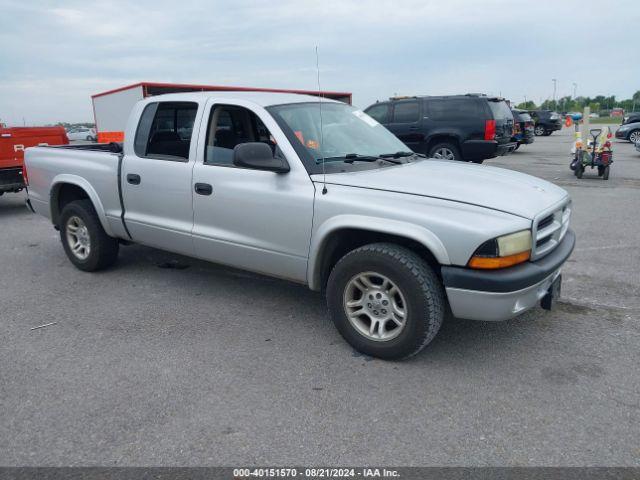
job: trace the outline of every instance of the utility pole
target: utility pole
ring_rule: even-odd
[[[575,82],[573,82],[573,98],[575,101],[577,94],[577,83]]]
[[[554,78],[552,80],[554,86],[553,87],[553,98],[554,108],[556,108],[556,104],[555,106],[556,100],[556,94],[557,84],[557,80],[558,79]]]

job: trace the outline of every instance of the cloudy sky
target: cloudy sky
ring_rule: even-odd
[[[68,121],[92,121],[91,94],[141,81],[196,83],[287,88],[316,89],[314,46],[319,45],[322,88],[354,92],[354,103],[361,107],[394,94],[447,94],[473,92],[499,94],[520,103],[526,97],[538,102],[553,95],[552,77],[558,79],[558,96],[573,94],[573,82],[578,82],[578,95],[614,94],[619,98],[629,98],[640,86],[640,68],[637,57],[640,4],[637,0],[543,0],[520,2],[511,0],[365,1],[336,0],[206,1],[177,0],[98,1],[74,1],[0,0],[0,120],[12,125]]]

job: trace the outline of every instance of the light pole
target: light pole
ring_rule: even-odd
[[[556,98],[556,94],[557,80],[558,79],[554,78],[552,80],[554,86],[553,89],[553,99],[554,107],[555,109]]]
[[[577,83],[575,82],[573,82],[573,99],[575,100],[577,93]]]

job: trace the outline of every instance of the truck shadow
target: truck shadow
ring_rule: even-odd
[[[271,313],[266,317],[271,324],[270,328],[282,328],[295,321],[297,326],[308,330],[308,335],[317,335],[316,341],[336,346],[341,357],[352,357],[354,362],[377,360],[358,354],[338,334],[329,318],[323,293],[311,291],[305,286],[266,276],[141,246],[122,247],[117,269],[136,271],[147,278],[175,276],[176,287],[182,290],[181,295],[206,295],[214,302],[225,302],[239,305],[246,304],[251,311],[260,310],[268,305]],[[494,356],[503,354],[511,355],[523,343],[530,343],[539,337],[545,313],[535,310],[518,318],[503,322],[484,322],[465,320],[450,317],[446,318],[436,338],[420,353],[404,363],[436,367],[440,364],[450,367],[459,363],[461,367],[469,368],[470,357],[481,364],[496,362]],[[251,336],[253,332],[263,330],[265,317],[258,318],[248,313],[246,320],[246,330],[242,335]]]
[[[23,194],[16,194],[6,193],[0,197],[0,219],[18,216],[26,216],[31,214],[25,205],[25,200]]]

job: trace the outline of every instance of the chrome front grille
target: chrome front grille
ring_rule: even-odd
[[[555,249],[558,244],[562,241],[569,227],[571,212],[571,201],[569,200],[560,205],[543,212],[534,219],[532,232],[533,238],[533,242],[532,261],[543,257]]]

